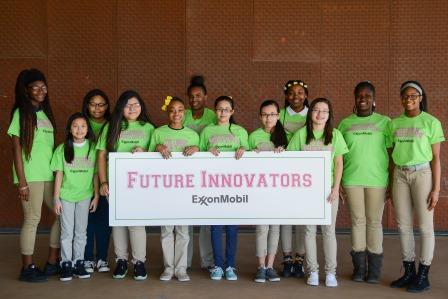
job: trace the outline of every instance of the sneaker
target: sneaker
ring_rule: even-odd
[[[307,284],[311,286],[318,286],[319,284],[319,278],[318,271],[314,271],[316,272],[310,272],[307,280]]]
[[[325,286],[326,285],[328,287],[337,287],[338,285],[338,283],[335,275],[333,274],[327,273],[329,274],[326,274]]]
[[[51,264],[47,262],[43,270],[43,272],[46,276],[50,276],[57,275],[61,273],[61,269],[59,261],[58,260],[55,264]]]
[[[206,269],[208,271],[209,275],[213,270],[215,266],[207,266]]]
[[[94,273],[95,263],[96,262],[90,261],[85,261],[84,265],[85,269],[86,272],[90,274]]]
[[[61,266],[61,270],[59,280],[63,282],[70,281],[71,281],[73,277],[73,273],[72,262],[70,261],[64,261]]]
[[[29,282],[46,282],[48,279],[46,275],[42,272],[40,270],[35,264],[31,264],[27,267],[22,269],[20,273],[19,278],[20,281]]]
[[[221,280],[224,274],[223,269],[221,267],[215,266],[210,273],[210,278],[213,280]]]
[[[73,272],[73,276],[83,279],[90,278],[91,275],[85,270],[84,260],[78,260],[75,265]]]
[[[283,267],[282,276],[286,278],[290,277],[293,275],[294,271],[293,265],[293,261],[291,256],[284,256],[283,261]]]
[[[162,274],[161,274],[159,279],[162,281],[169,281],[171,280],[173,276],[173,272],[171,270],[167,269],[166,268]]]
[[[227,267],[225,271],[225,276],[226,280],[232,281],[236,281],[237,280],[237,276],[235,272],[236,269],[232,267]]]
[[[144,280],[147,278],[147,274],[144,263],[140,261],[137,261],[134,265],[134,279],[137,280]]]
[[[279,276],[274,268],[267,268],[266,271],[266,278],[271,282],[276,282],[280,281],[280,276]]]
[[[118,259],[116,263],[116,267],[114,272],[113,274],[113,278],[118,279],[123,279],[126,275],[128,270],[127,261],[122,259]]]
[[[304,260],[304,256],[296,255],[296,256],[293,263],[293,269],[292,271],[294,276],[298,278],[303,278],[305,275],[303,266]]]
[[[185,272],[179,272],[175,275],[178,280],[178,281],[183,282],[191,281],[190,280],[190,279],[189,275]]]
[[[97,270],[97,271],[101,273],[108,272],[110,271],[110,269],[109,265],[107,261],[104,261],[100,259],[100,260],[97,261],[97,266],[96,264]]]
[[[256,274],[254,281],[258,283],[265,283],[266,281],[266,268],[262,267],[259,267]]]

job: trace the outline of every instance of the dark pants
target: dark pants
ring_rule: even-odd
[[[235,267],[235,260],[237,244],[238,225],[211,225],[211,238],[215,265],[224,269],[228,267]],[[226,244],[225,253],[226,261],[224,262],[223,254],[222,239],[222,231],[224,227],[226,234]]]
[[[100,260],[107,261],[111,228],[109,225],[109,206],[107,198],[103,196],[100,196],[97,209],[94,213],[89,213],[88,223],[87,230],[87,242],[84,257],[86,261],[95,261],[94,250],[94,245],[96,242],[96,260]]]

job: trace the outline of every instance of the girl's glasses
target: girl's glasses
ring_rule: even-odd
[[[215,111],[223,114],[227,114],[231,113],[232,110],[230,109],[223,109],[220,108],[216,109],[217,110]]]
[[[108,103],[97,103],[89,102],[89,106],[95,108],[102,108],[108,105],[106,104]]]
[[[263,118],[274,118],[278,116],[280,114],[272,113],[270,114],[262,113],[259,115]]]
[[[47,86],[45,85],[41,85],[43,86],[33,86],[29,87],[31,91],[35,93],[40,91],[45,92],[47,92]]]
[[[312,112],[316,114],[328,115],[329,113],[329,111],[327,110],[323,110],[313,109]]]
[[[132,104],[127,104],[126,103],[125,108],[130,110],[131,109],[135,109],[140,108],[141,105],[139,103],[136,103]]]
[[[403,100],[410,100],[414,101],[418,99],[421,95],[417,94],[411,94],[409,95],[402,95],[401,98]]]

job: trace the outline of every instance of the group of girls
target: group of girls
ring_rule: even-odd
[[[321,225],[325,263],[325,286],[336,287],[337,247],[335,231],[339,199],[347,199],[352,223],[353,281],[376,283],[380,280],[383,260],[383,237],[381,220],[388,190],[391,190],[401,241],[404,275],[390,285],[416,293],[429,289],[428,273],[434,250],[433,212],[439,198],[441,174],[440,144],[444,139],[441,123],[427,112],[427,100],[423,87],[416,81],[405,81],[399,90],[404,113],[392,120],[375,112],[375,88],[371,82],[362,81],[355,88],[353,113],[341,121],[338,128],[334,127],[332,103],[328,99],[318,98],[308,103],[308,84],[299,80],[288,81],[284,86],[285,107],[281,109],[275,100],[265,100],[259,110],[261,126],[250,134],[234,122],[235,102],[231,96],[219,96],[214,103],[214,111],[206,108],[207,92],[202,76],[194,76],[188,89],[190,109],[186,109],[182,99],[168,96],[161,107],[168,115],[168,124],[157,128],[150,122],[144,102],[138,93],[130,90],[121,94],[112,112],[107,94],[98,89],[86,94],[81,113],[75,113],[68,120],[64,141],[53,153],[55,126],[44,75],[34,68],[20,72],[16,85],[16,101],[11,113],[11,123],[8,132],[12,140],[14,156],[14,179],[24,211],[24,221],[20,238],[23,265],[19,280],[35,282],[45,281],[48,275],[59,274],[62,281],[71,280],[73,276],[87,279],[95,268],[100,272],[110,272],[107,254],[111,230],[108,224],[108,197],[107,157],[109,152],[159,152],[164,159],[169,159],[174,151],[189,157],[199,151],[208,151],[218,157],[222,151],[233,151],[237,160],[247,151],[332,151],[332,189],[327,199],[331,206],[332,225]],[[313,225],[295,226],[294,247],[292,225],[256,225],[256,252],[258,267],[255,276],[255,282],[280,281],[280,276],[273,267],[280,237],[283,254],[283,277],[307,277],[306,284],[313,286],[319,285],[319,266],[317,260],[316,235],[317,227]],[[212,225],[200,227],[199,244],[201,267],[208,269],[212,280],[237,280],[235,263],[238,229],[237,225]],[[174,277],[181,281],[190,281],[187,270],[191,266],[193,237],[191,225],[161,226],[161,240],[164,268],[159,280],[168,281]],[[118,279],[126,277],[128,270],[129,242],[135,280],[146,280],[146,232],[144,226],[113,227],[112,231],[116,265],[112,276]],[[32,261],[37,225],[40,220],[40,209],[43,201],[58,215],[51,229],[49,257],[44,270],[40,271]],[[413,229],[413,214],[415,210],[421,233],[422,250],[417,271]],[[221,238],[223,230],[226,237],[224,247]],[[96,257],[93,251],[96,242]]]

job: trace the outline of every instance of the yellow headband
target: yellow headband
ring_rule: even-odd
[[[164,105],[160,108],[164,111],[166,111],[168,106],[170,103],[173,97],[171,96],[167,96],[164,101]]]

